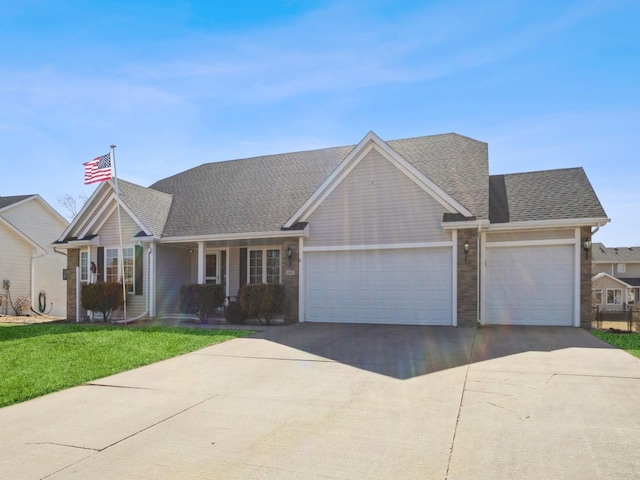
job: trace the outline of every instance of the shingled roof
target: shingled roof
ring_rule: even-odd
[[[356,146],[346,146],[249,158],[222,162],[208,163],[154,183],[150,188],[173,195],[170,213],[164,229],[164,236],[188,236],[270,231],[278,231],[316,190]],[[393,149],[478,218],[488,218],[488,171],[487,144],[456,134],[443,134],[385,142]]]
[[[629,263],[640,262],[640,247],[606,247],[601,243],[593,243],[592,248],[593,262]]]
[[[1,209],[19,202],[34,196],[36,195],[21,195],[19,196],[0,196],[0,209]]]
[[[501,175],[491,175],[490,180],[490,222],[495,223],[567,219],[598,218],[606,218],[606,214],[583,169],[579,168],[572,168]]]
[[[172,199],[171,195],[149,188],[145,188],[135,184],[119,179],[118,183],[121,201],[125,204],[142,224],[155,236],[160,237],[163,232],[169,213]]]

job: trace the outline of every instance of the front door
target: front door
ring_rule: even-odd
[[[212,252],[210,253],[206,253],[205,260],[205,283],[220,283],[219,272],[218,252]]]
[[[207,251],[205,255],[205,283],[215,283],[225,285],[226,281],[226,251],[222,250],[223,251]]]

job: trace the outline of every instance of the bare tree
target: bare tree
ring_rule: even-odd
[[[63,207],[66,214],[64,212],[63,214],[68,220],[72,220],[78,213],[87,200],[88,196],[84,194],[80,194],[75,197],[69,194],[67,194],[62,197],[58,197],[58,204]]]

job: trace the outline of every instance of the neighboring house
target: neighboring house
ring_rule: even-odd
[[[640,300],[640,247],[627,247],[607,248],[601,243],[594,243],[592,248],[593,252],[593,286],[594,304],[607,309],[621,309],[625,304],[629,306],[638,304]]]
[[[62,273],[68,267],[65,252],[61,251],[56,252],[51,244],[68,227],[68,222],[38,195],[0,197],[0,282],[0,293],[4,300],[1,315],[16,315],[11,303],[15,304],[18,297],[30,297],[32,310],[54,316],[67,317],[66,306],[67,286]]]
[[[204,164],[157,182],[146,188],[119,179],[124,249],[124,276],[128,293],[128,315],[170,316],[178,310],[179,289],[182,284],[213,282],[224,284],[228,295],[235,296],[242,284],[274,281],[285,285],[285,320],[293,322],[357,322],[463,326],[487,324],[590,326],[591,288],[591,259],[582,247],[591,240],[591,232],[609,221],[582,168],[489,176],[487,144],[455,133],[384,142],[371,131],[356,145]],[[76,291],[88,278],[88,266],[92,260],[98,265],[98,280],[118,280],[119,246],[114,185],[111,181],[101,184],[56,244],[68,251],[68,318],[84,319]]]

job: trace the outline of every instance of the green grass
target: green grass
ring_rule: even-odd
[[[628,352],[633,355],[640,358],[640,334],[634,333],[615,333],[599,331],[592,331],[593,335],[605,341],[610,344]]]
[[[243,330],[212,330],[164,327],[136,327],[59,324],[55,325],[39,324],[4,327],[0,329],[0,408],[97,379],[106,376],[138,367],[202,348],[209,345],[248,335],[255,332]]]

